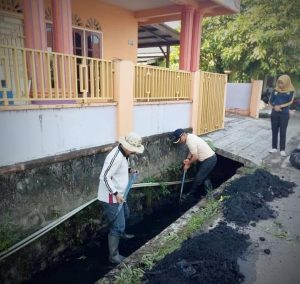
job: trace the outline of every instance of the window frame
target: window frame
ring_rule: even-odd
[[[103,40],[103,32],[99,30],[95,30],[79,26],[73,26],[72,24],[72,34],[73,54],[76,55],[74,52],[75,47],[73,42],[74,36],[74,31],[79,31],[83,36],[83,46],[82,51],[83,49],[83,54],[80,56],[92,58],[103,59],[103,45],[104,47]],[[88,54],[87,42],[88,38],[88,33],[93,34],[99,37],[100,41],[99,48],[99,53],[100,57],[89,57]],[[53,51],[54,47],[53,26],[53,21],[47,20],[45,22],[45,29],[47,41],[47,50],[49,51]],[[51,25],[52,41],[52,47],[48,46],[48,37],[47,33],[48,33],[47,29],[49,28],[49,25]]]

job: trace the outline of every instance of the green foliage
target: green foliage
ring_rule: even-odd
[[[291,75],[300,73],[300,0],[294,0],[286,1],[282,0],[241,0],[241,12],[229,16],[207,17],[202,21],[201,60],[200,70],[219,73],[224,73],[224,71],[230,71],[229,81],[247,82],[251,79],[264,79],[265,75],[274,75],[286,73]],[[171,68],[178,68],[179,56],[179,47],[173,48],[170,56]]]
[[[17,235],[11,231],[7,225],[1,225],[0,228],[0,252],[5,250],[12,246],[18,239]]]
[[[252,78],[257,79],[263,79],[265,74],[275,75],[282,73],[300,73],[300,67],[299,62],[300,46],[299,42],[300,36],[299,32],[300,20],[300,2],[297,0],[286,1],[280,0],[242,0],[241,13],[229,16],[211,17],[203,20],[203,34],[201,52],[201,69],[206,71],[219,72],[223,73],[226,69],[231,71],[230,80],[246,81]]]
[[[122,264],[123,266],[123,268],[120,274],[121,275],[116,276],[116,281],[113,283],[120,284],[131,284],[140,283],[140,280],[144,273],[142,269],[138,268],[133,268],[130,266],[125,265],[127,264]]]

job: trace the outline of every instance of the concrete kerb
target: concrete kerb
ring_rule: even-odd
[[[250,160],[242,157],[238,155],[236,155],[232,153],[217,147],[216,148],[216,153],[222,156],[227,158],[241,163],[245,165],[244,166],[249,168],[253,167],[257,167],[260,165],[256,164]]]
[[[171,235],[177,235],[184,230],[187,225],[189,220],[202,209],[205,208],[209,200],[206,197],[202,199],[195,205],[186,212],[179,218],[165,229],[159,234],[150,240],[137,250],[125,259],[123,263],[120,264],[113,269],[109,272],[102,278],[95,282],[96,284],[111,283],[115,283],[116,278],[115,277],[120,274],[125,265],[133,268],[137,268],[142,261],[142,257],[146,254],[152,253],[163,247],[167,240]],[[233,181],[240,178],[246,174],[237,173],[233,176],[224,183],[221,186],[214,190],[213,195],[215,197],[220,195],[226,187],[229,184]],[[209,220],[205,222],[201,229],[202,233],[209,231],[207,230],[213,228],[212,224],[216,225],[222,214],[220,213]]]

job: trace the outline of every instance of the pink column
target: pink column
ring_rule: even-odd
[[[72,19],[71,0],[52,0],[53,25],[54,51],[67,54],[73,54],[72,30]]]
[[[44,1],[36,0],[24,0],[23,3],[24,23],[25,43],[25,47],[34,49],[43,50],[47,50],[47,45],[45,27],[45,16]]]
[[[179,65],[181,70],[185,70],[188,71],[190,70],[191,52],[192,34],[193,22],[193,16],[195,8],[190,6],[185,6],[182,8],[181,17],[181,22],[180,43],[180,60]]]
[[[199,69],[200,57],[201,37],[202,30],[202,26],[203,12],[198,10],[194,12],[193,23],[192,41],[191,46],[191,54],[190,71],[194,72],[195,71]]]

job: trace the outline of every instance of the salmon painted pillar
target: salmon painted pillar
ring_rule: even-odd
[[[54,51],[67,54],[73,54],[72,30],[72,19],[71,0],[52,0],[53,25],[53,31]]]
[[[46,34],[45,23],[45,14],[44,1],[36,0],[24,0],[22,4],[23,4],[24,23],[25,43],[25,47],[28,48],[42,50],[46,50],[47,48]]]
[[[200,70],[196,70],[198,71],[192,73],[192,86],[191,91],[192,97],[192,101],[191,120],[190,124],[193,129],[193,134],[198,135],[198,131],[199,111],[199,103],[200,83]]]
[[[120,137],[125,135],[133,130],[133,114],[134,92],[134,64],[130,61],[117,61],[114,66],[115,70],[115,81],[114,85],[115,95],[115,99],[117,103],[117,135],[116,140]]]
[[[190,6],[183,6],[181,13],[181,21],[180,42],[180,59],[179,66],[181,70],[183,70],[190,71],[191,53],[192,36],[193,26],[193,16],[195,9],[194,7]]]
[[[195,71],[199,69],[200,57],[201,38],[202,30],[202,26],[203,12],[198,10],[196,10],[193,17],[193,28],[192,37],[191,50],[191,54],[190,71],[194,72]]]

